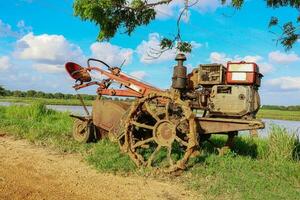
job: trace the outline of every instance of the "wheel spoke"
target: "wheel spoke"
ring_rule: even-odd
[[[161,120],[159,118],[155,113],[150,107],[149,103],[147,102],[144,103],[144,104],[147,111],[156,121],[157,121]]]
[[[148,139],[136,142],[133,147],[134,148],[144,145],[154,140],[154,138],[152,137],[150,138],[148,138]]]
[[[140,123],[135,121],[131,121],[130,123],[138,127],[144,128],[147,129],[152,130],[155,128],[152,126]]]
[[[177,136],[175,138],[176,142],[177,141],[181,144],[187,147],[188,145],[189,144]]]
[[[147,162],[148,162],[147,165],[148,167],[152,167],[152,164],[155,154],[161,149],[161,145],[158,145],[154,152],[152,153]]]
[[[185,121],[187,121],[187,118],[183,117],[184,118],[180,119],[179,124]]]
[[[166,120],[169,120],[169,109],[170,101],[168,100],[166,104],[165,116]]]
[[[171,156],[172,147],[168,147],[168,151],[167,158],[169,161],[170,166],[173,166],[174,164],[172,159]]]

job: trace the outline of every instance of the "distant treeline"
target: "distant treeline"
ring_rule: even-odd
[[[1,86],[0,87],[0,96],[9,97],[18,97],[37,98],[56,99],[76,99],[78,98],[76,94],[72,94],[54,93],[47,93],[45,92],[32,90],[24,91],[14,90],[16,91],[7,90]],[[84,100],[95,100],[97,96],[97,95],[80,94]],[[108,100],[125,101],[131,101],[131,99],[129,98],[121,98],[113,97],[115,98],[109,97],[101,97]]]
[[[285,106],[269,105],[264,105],[263,104],[262,109],[271,110],[277,110],[292,111],[300,111],[300,105],[290,106]]]
[[[72,94],[54,93],[44,93],[46,92],[32,90],[24,91],[14,90],[16,91],[7,90],[4,88],[0,86],[0,96],[13,97],[19,97],[36,98],[57,99],[76,99],[78,98],[76,94]],[[292,106],[286,106],[268,105],[264,105],[263,104],[262,109],[269,110],[275,110],[296,111],[300,111],[300,105]],[[108,100],[123,101],[132,101],[132,99],[130,98],[123,98],[113,97],[115,98],[109,97],[101,97]],[[96,96],[98,95],[93,95],[81,94],[84,100],[95,100]]]

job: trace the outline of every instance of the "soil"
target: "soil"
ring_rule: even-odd
[[[80,155],[74,154],[60,154],[47,148],[43,148],[29,143],[23,140],[15,140],[2,134],[0,137],[0,200],[35,200],[46,199],[55,200],[66,199],[70,200],[81,199],[97,199],[101,200],[110,199],[132,199],[136,200],[141,199],[166,199],[170,200],[189,199],[202,199],[193,192],[186,190],[181,184],[170,181],[160,181],[152,178],[133,176],[126,177],[119,175],[100,173],[88,166]]]

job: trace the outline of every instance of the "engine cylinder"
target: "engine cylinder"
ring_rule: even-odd
[[[185,55],[183,54],[178,54],[175,60],[178,61],[178,65],[174,67],[172,81],[172,88],[177,89],[185,89],[187,86],[187,69],[184,65],[183,67],[183,63],[186,59]]]

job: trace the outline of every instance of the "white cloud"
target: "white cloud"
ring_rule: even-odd
[[[38,71],[45,73],[57,73],[62,72],[64,71],[64,67],[63,65],[47,64],[46,64],[37,63],[32,65],[34,69],[36,69]]]
[[[133,71],[135,72],[131,72],[130,75],[136,78],[141,80],[145,78],[147,75],[148,74],[144,71]]]
[[[209,59],[211,63],[220,63],[224,65],[226,65],[227,62],[233,59],[230,58],[229,59],[225,53],[214,52],[213,51],[210,55]]]
[[[166,51],[162,51],[160,45],[160,44],[162,37],[157,33],[151,33],[148,35],[148,39],[146,42],[144,39],[136,49],[136,51],[140,58],[140,62],[147,64],[155,63],[159,63],[167,61],[174,60],[176,56],[177,52],[176,48],[171,49]],[[202,44],[195,41],[191,41],[191,46],[192,44],[193,49],[201,48],[203,46]]]
[[[26,25],[24,20],[22,20],[18,21],[16,27],[19,29],[16,31],[15,32],[11,26],[11,25],[4,23],[1,19],[0,22],[0,37],[11,37],[18,38],[26,34],[31,31],[32,31],[32,27]]]
[[[0,57],[0,71],[3,71],[7,69],[11,66],[10,59],[8,56],[4,56]]]
[[[213,12],[219,8],[220,7],[222,7],[222,5],[219,0],[198,0],[198,2],[195,6],[195,7],[200,13]]]
[[[266,74],[272,72],[274,69],[273,65],[267,62],[261,62],[263,63],[258,63],[259,68],[261,73],[264,74]]]
[[[195,41],[191,41],[191,44],[193,49],[200,48],[203,46],[202,44]]]
[[[278,88],[282,90],[300,90],[300,77],[293,77],[287,76],[285,77],[281,77],[274,79],[272,79],[267,81],[267,85],[268,85],[275,88],[277,91],[278,89]]]
[[[156,14],[156,18],[159,19],[167,19],[173,17],[175,14],[176,9],[180,10],[178,8],[183,6],[183,1],[181,0],[173,0],[171,3],[167,4],[160,5],[155,7]],[[150,0],[147,2],[152,3],[157,2],[157,0]]]
[[[167,4],[160,5],[154,8],[157,14],[157,16],[156,14],[157,19],[168,19],[179,15],[179,12],[183,9],[185,0],[173,0],[171,3]],[[195,5],[190,8],[201,13],[213,12],[218,9],[218,8],[223,6],[220,2],[219,0],[198,0],[198,1]],[[184,22],[188,22],[190,17],[190,13],[188,12],[184,17],[183,15],[183,20]],[[148,2],[150,3],[157,2],[157,0],[149,0]],[[194,3],[192,2],[191,2],[189,3]]]
[[[122,48],[118,46],[114,45],[111,44],[107,42],[103,42],[99,43],[100,42],[94,42],[90,47],[92,54],[93,57],[104,61],[108,63],[107,64],[114,66],[119,66],[124,62],[125,58],[126,60],[125,64],[130,64],[132,61],[133,50],[128,48]]]
[[[68,41],[61,35],[50,35],[46,34],[38,35],[34,35],[33,33],[29,33],[21,38],[17,43],[16,47],[15,54],[18,58],[26,60],[30,60],[42,63],[51,64],[61,64],[65,62],[70,59],[75,59],[77,60],[83,57],[82,51],[79,46],[73,44]]]
[[[140,57],[140,61],[143,63],[148,63],[146,64],[154,63],[158,63],[171,60],[175,60],[174,59],[176,55],[176,50],[174,49],[168,50],[163,53],[157,58],[153,58],[153,56],[156,56],[156,53],[160,52],[160,42],[161,38],[159,34],[157,33],[151,33],[150,35],[149,33],[148,41],[143,40],[136,50],[138,54]]]
[[[18,34],[14,32],[9,24],[5,24],[1,19],[0,22],[0,37],[16,37],[17,35]]]
[[[253,62],[257,63],[263,60],[263,59],[262,57],[258,55],[254,56],[248,56],[250,55],[243,57],[236,56],[234,60],[236,61],[240,61]]]
[[[295,53],[293,52],[289,54],[280,52],[281,51],[274,51],[269,53],[269,58],[270,62],[272,62],[280,64],[287,64],[295,62],[300,61],[300,57]]]
[[[67,61],[82,62],[84,58],[83,53],[79,46],[73,44],[66,40],[64,36],[60,35],[51,35],[45,34],[39,35],[35,35],[32,33],[28,33],[16,42],[16,48],[14,54],[17,58],[24,60],[28,60],[34,62],[33,67],[35,69],[42,72],[47,72],[52,73],[59,72],[63,71],[63,66]]]
[[[267,62],[264,62],[262,57],[258,55],[253,56],[249,55],[244,57],[237,55],[232,58],[228,56],[224,53],[220,52],[212,52],[209,59],[211,63],[220,63],[226,66],[227,62],[232,61],[239,61],[254,62],[258,64],[260,71],[260,72],[264,74],[273,71],[273,65]]]
[[[31,32],[32,32],[32,28],[31,26],[27,26],[24,20],[20,20],[19,22],[18,20],[17,27],[19,28],[19,32],[18,30],[20,36],[22,36]]]

